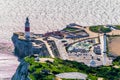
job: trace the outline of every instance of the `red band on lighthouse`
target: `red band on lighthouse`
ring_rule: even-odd
[[[25,27],[25,31],[29,32],[30,30],[30,28],[29,27]]]

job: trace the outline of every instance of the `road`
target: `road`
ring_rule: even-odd
[[[103,60],[103,65],[106,65],[106,60],[105,57],[106,59],[105,55],[107,53],[104,53],[104,50],[106,45],[103,43],[105,43],[104,40],[104,35],[100,35],[100,39],[101,47],[101,51],[102,55],[101,53],[102,59],[100,60]]]
[[[103,65],[111,65],[112,64],[112,60],[110,60],[107,56],[106,52],[105,54],[106,50],[106,38],[107,40],[106,36],[102,35],[100,37],[101,46],[101,50],[102,54]]]

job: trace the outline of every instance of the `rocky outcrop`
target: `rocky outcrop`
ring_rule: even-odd
[[[20,32],[19,35],[15,33],[14,33],[12,37],[12,39],[14,46],[14,53],[17,57],[21,58],[25,58],[24,57],[29,55],[33,53],[32,49],[32,45],[31,41],[22,39],[19,39]],[[23,35],[25,34],[20,33]]]
[[[44,57],[49,57],[50,55],[47,48],[45,43],[41,40],[36,40],[40,37],[36,37],[35,34],[31,34],[31,37],[29,39],[25,39],[24,35],[25,34],[21,32],[17,32],[13,34],[12,39],[14,46],[14,53],[19,59],[23,58],[32,54],[39,54],[39,56]]]
[[[11,80],[30,80],[28,76],[28,68],[29,64],[23,60],[22,60],[16,71],[16,72],[13,76]]]
[[[45,44],[40,40],[38,40],[31,35],[30,39],[25,39],[24,37],[24,33],[18,32],[16,33],[14,33],[12,37],[12,39],[14,46],[14,54],[19,58],[20,64],[17,69],[15,74],[13,75],[12,80],[30,80],[28,77],[28,70],[29,64],[28,63],[24,61],[24,57],[29,56],[33,54],[39,54],[39,56],[44,56],[45,57],[50,56]]]

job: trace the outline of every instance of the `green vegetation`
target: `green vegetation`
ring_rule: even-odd
[[[79,80],[77,79],[61,79],[64,80]]]
[[[79,29],[77,28],[67,27],[63,29],[64,31],[73,32]]]
[[[29,58],[31,57],[26,57],[25,60],[27,62],[30,64],[29,69],[29,77],[33,80],[52,80],[55,76],[57,74],[65,72],[79,72],[83,73],[88,74],[88,79],[93,80],[97,80],[98,77],[101,77],[105,79],[106,80],[119,80],[120,78],[120,68],[116,68],[112,67],[115,65],[111,66],[107,66],[95,67],[96,68],[86,66],[85,64],[76,62],[76,61],[63,60],[59,59],[54,59],[54,62],[46,61],[46,63],[35,62],[33,57]],[[119,57],[115,60],[114,60],[113,64],[118,65],[120,65],[120,57]]]
[[[106,44],[106,52],[108,56],[109,53],[109,41],[107,37]]]
[[[95,76],[91,74],[89,74],[88,77],[88,79],[95,80],[99,79]]]
[[[120,68],[120,56],[119,56],[113,61],[113,65],[119,66]]]
[[[108,35],[107,34],[108,38],[120,37],[119,33],[118,35],[115,35],[111,34],[113,35]]]
[[[118,29],[120,29],[120,25],[116,25],[114,26]]]
[[[106,33],[111,32],[111,29],[107,28],[103,27],[105,26],[99,25],[97,26],[92,26],[88,28],[93,32],[100,33]]]

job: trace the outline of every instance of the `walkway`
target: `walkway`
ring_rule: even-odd
[[[39,40],[43,42],[44,42],[44,43],[46,46],[48,50],[48,51],[52,58],[56,58],[55,57],[53,54],[52,49],[51,51],[50,45],[48,45],[47,41],[45,41],[41,38],[36,39]]]
[[[107,58],[106,49],[106,38],[107,40],[106,36],[102,35],[100,37],[101,46],[101,50],[102,54],[100,55],[102,55],[102,59],[100,60],[103,60],[103,65],[111,65],[112,64],[112,60],[109,60],[108,56]]]
[[[62,44],[61,40],[55,39],[57,38],[50,37],[50,39],[54,40],[58,49],[59,53],[60,53],[60,57],[64,60],[69,59],[68,54],[65,49],[65,47],[63,43]]]

